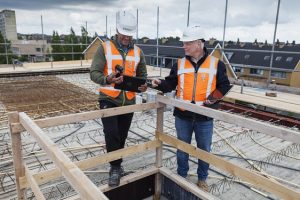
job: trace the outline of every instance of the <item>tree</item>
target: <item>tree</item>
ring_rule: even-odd
[[[79,41],[78,38],[75,33],[72,27],[71,26],[70,33],[66,38],[65,42],[67,45],[65,47],[66,56],[66,60],[78,60],[82,58],[82,53],[81,48],[78,41]]]
[[[57,31],[54,30],[53,32],[52,39],[51,44],[52,42],[52,53],[54,53],[52,56],[54,61],[61,61],[65,59],[63,54],[55,54],[56,53],[63,53],[64,51],[64,49],[62,45],[60,45],[60,38]]]
[[[12,63],[12,60],[18,57],[16,55],[12,55],[11,46],[11,42],[9,40],[5,40],[3,36],[0,31],[0,54],[3,54],[3,55],[0,55],[0,64],[6,64]],[[6,54],[7,52],[7,55],[5,55]],[[4,44],[5,43],[7,44]],[[8,60],[8,63],[7,62]]]
[[[0,58],[0,64],[6,64],[6,59],[5,55],[4,55],[6,51],[5,50],[5,45],[2,43],[5,43],[5,41],[2,34],[1,33],[0,31],[0,44],[1,42],[0,47],[0,55],[1,53]]]
[[[80,46],[81,48],[81,52],[83,52],[87,47],[89,42],[88,33],[84,26],[81,26],[81,44],[85,44]]]
[[[81,26],[81,43],[83,44],[87,44],[88,42],[88,33],[84,26]]]
[[[96,33],[95,31],[93,38],[93,40],[97,37],[98,37],[97,31]]]

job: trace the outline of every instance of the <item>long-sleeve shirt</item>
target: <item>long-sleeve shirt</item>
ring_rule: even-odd
[[[106,64],[106,59],[104,49],[102,45],[100,45],[95,54],[90,68],[90,77],[92,81],[98,84],[103,85],[107,85],[106,81],[106,77],[104,73],[104,68]],[[117,106],[126,105],[130,105],[135,103],[135,98],[131,100],[126,99],[125,91],[122,91],[118,97],[114,98],[112,98],[100,92],[99,100],[106,100],[111,102],[117,105]],[[147,70],[144,55],[141,49],[140,61],[137,66],[136,71],[136,76],[139,77],[146,78],[147,76]],[[128,47],[127,49],[122,48],[118,42],[116,37],[115,37],[110,41],[112,41],[119,51],[125,61],[128,50],[134,48],[133,44],[131,43]]]
[[[165,93],[176,89],[178,82],[178,73],[177,75],[178,67],[178,63],[175,63],[172,67],[169,76],[165,77],[165,80],[161,80],[161,84],[157,85],[159,86],[154,89],[157,89]],[[221,61],[219,60],[217,68],[216,81],[216,89],[218,89],[223,95],[227,93],[230,87],[230,83],[228,79],[228,77],[226,73],[226,68],[225,64]],[[176,107],[174,110],[174,116],[177,116],[181,118],[193,120],[200,120],[202,121],[211,119],[211,118],[198,114],[188,111],[184,111],[180,110]],[[208,55],[206,48],[204,48],[204,55],[197,63],[193,62],[190,56],[185,56],[192,64],[195,68],[195,72],[197,72],[201,64],[204,62]]]

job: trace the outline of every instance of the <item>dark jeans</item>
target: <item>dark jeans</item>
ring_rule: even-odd
[[[124,148],[125,143],[131,123],[133,117],[133,113],[129,113],[127,114],[120,115],[109,117],[101,118],[103,126],[103,131],[105,135],[106,146],[107,152],[109,152]],[[104,109],[116,107],[119,107],[114,104],[108,101],[101,100],[99,103],[100,103],[100,109]],[[122,158],[114,161],[110,162],[111,166],[120,166],[122,162]]]
[[[213,131],[213,120],[203,121],[198,121],[188,120],[182,119],[176,116],[175,119],[175,125],[178,139],[187,143],[191,145],[192,135],[195,131],[195,138],[197,143],[197,147],[205,151],[210,152],[211,148],[212,139]],[[177,154],[177,163],[178,165],[177,172],[181,177],[186,177],[189,169],[189,166],[188,162],[189,158],[189,154],[186,153],[178,149]],[[199,159],[198,162],[198,167],[197,172],[198,176],[198,180],[206,180],[208,174],[209,164]]]

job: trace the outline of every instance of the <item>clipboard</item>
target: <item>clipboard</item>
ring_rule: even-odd
[[[138,90],[139,89],[137,88],[146,83],[146,79],[144,78],[139,77],[135,77],[124,75],[123,76],[123,82],[119,84],[115,84],[114,88],[117,89],[128,91],[137,92],[142,92]]]

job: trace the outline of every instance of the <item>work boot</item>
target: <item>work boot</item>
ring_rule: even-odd
[[[206,192],[209,192],[209,188],[207,183],[206,182],[206,181],[199,180],[197,183],[197,186],[201,189]]]
[[[114,187],[119,185],[120,183],[120,179],[123,173],[123,170],[121,166],[111,166],[109,173],[109,177],[108,184],[110,187]]]

